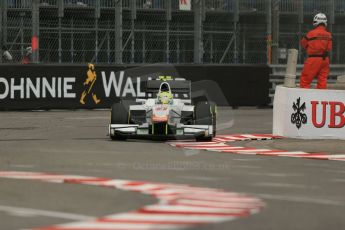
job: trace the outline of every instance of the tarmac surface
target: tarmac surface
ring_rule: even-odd
[[[0,171],[50,172],[54,173],[167,183],[186,184],[199,187],[216,188],[247,194],[261,199],[267,206],[258,213],[231,221],[218,224],[198,226],[194,229],[245,229],[264,230],[275,229],[286,230],[311,229],[315,230],[334,229],[345,229],[345,162],[337,161],[328,161],[293,158],[213,153],[202,150],[195,152],[169,146],[166,143],[136,140],[120,141],[111,141],[107,135],[107,128],[110,118],[110,111],[55,111],[33,112],[0,112]],[[156,203],[156,199],[143,194],[83,185],[56,184],[33,181],[0,178],[0,229],[8,230],[29,229],[65,223],[137,209],[142,206]],[[234,110],[222,107],[218,120],[218,134],[272,134],[272,109],[241,108]],[[312,152],[326,152],[332,154],[345,154],[345,141],[335,140],[310,140],[281,139],[277,140],[235,142],[240,146]]]

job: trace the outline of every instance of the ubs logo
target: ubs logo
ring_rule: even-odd
[[[296,125],[297,128],[300,129],[302,125],[307,123],[307,115],[303,112],[306,110],[306,106],[305,101],[302,105],[301,102],[301,101],[300,97],[299,97],[296,102],[296,103],[294,102],[292,107],[294,111],[291,116],[291,123]]]
[[[98,99],[93,87],[97,79],[96,70],[95,72],[95,67],[93,64],[89,63],[88,66],[87,77],[84,83],[83,82],[84,88],[80,98],[80,103],[84,105],[85,105],[85,98],[88,96],[90,96],[95,104],[99,104],[101,101],[102,100]]]

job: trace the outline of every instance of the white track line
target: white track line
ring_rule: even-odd
[[[39,216],[64,219],[68,220],[79,221],[83,221],[87,220],[94,219],[94,217],[83,215],[69,213],[63,212],[51,211],[34,209],[28,208],[16,207],[10,206],[0,205],[0,211],[16,215],[33,216]]]

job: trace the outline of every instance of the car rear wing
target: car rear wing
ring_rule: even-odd
[[[182,79],[180,80],[172,80],[166,81],[169,83],[171,91],[173,94],[175,99],[191,100],[191,81]],[[150,98],[156,98],[159,91],[160,86],[163,82],[160,80],[150,80],[146,82],[145,92],[147,97]]]

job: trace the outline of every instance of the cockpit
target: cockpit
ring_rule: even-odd
[[[163,104],[172,104],[173,102],[173,94],[172,94],[170,86],[168,82],[162,82],[159,88],[159,91],[157,95],[157,99],[158,103]]]

